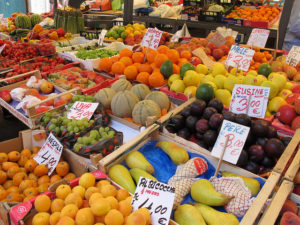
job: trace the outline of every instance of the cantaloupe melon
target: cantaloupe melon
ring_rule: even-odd
[[[130,90],[132,87],[131,83],[127,80],[125,79],[120,79],[118,80],[111,85],[112,90],[113,89],[117,92],[121,91]]]
[[[111,103],[112,99],[116,93],[114,89],[110,88],[105,88],[100,90],[94,95],[96,96],[94,96],[96,100],[102,104],[106,109],[110,109],[111,107]]]
[[[144,100],[147,95],[151,92],[148,86],[144,84],[137,84],[133,86],[131,90],[134,93],[138,96],[140,100]]]
[[[117,92],[115,96],[112,98],[111,105],[111,109],[113,113],[115,116],[123,118],[124,117],[131,117],[134,106],[139,102],[139,98],[132,92],[127,90],[123,91],[121,91]]]
[[[155,121],[156,120],[161,116],[161,110],[158,104],[151,100],[144,100],[139,102],[135,105],[135,106],[132,112],[132,117],[134,121],[135,122],[141,124],[145,126],[147,121],[147,118],[150,117],[155,117]]]
[[[152,100],[158,104],[160,106],[161,110],[164,109],[166,109],[168,111],[170,107],[170,101],[167,95],[164,93],[160,91],[154,91],[152,92],[145,97],[146,100]]]

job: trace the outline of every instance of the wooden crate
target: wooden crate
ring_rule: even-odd
[[[37,127],[36,122],[45,114],[43,113],[37,113],[35,107],[39,105],[48,101],[56,99],[67,93],[75,93],[80,94],[81,92],[80,88],[75,88],[68,91],[66,91],[63,89],[54,85],[55,89],[59,91],[60,93],[56,95],[54,95],[43,100],[38,103],[31,106],[27,108],[27,115],[23,114],[14,108],[13,106],[6,102],[1,98],[0,99],[0,105],[5,108],[12,114],[30,128],[32,129]],[[7,80],[21,78],[28,75],[35,76],[38,78],[42,78],[41,77],[40,71],[36,70],[30,72],[14,76],[14,77],[7,78],[5,79],[1,79],[0,82],[3,82]],[[26,84],[27,80],[26,80],[19,82],[6,86],[0,88],[0,92],[2,90],[11,90],[18,87],[23,84]],[[61,105],[50,110],[47,112],[51,112],[64,107],[66,105]]]
[[[300,150],[299,152],[300,147],[298,147],[296,148],[297,152],[292,162],[284,175],[284,178],[292,182],[293,182],[294,179],[300,167]],[[298,137],[299,135],[300,132],[298,132]],[[300,131],[299,128],[297,131]],[[295,133],[295,135],[294,138],[296,135]]]

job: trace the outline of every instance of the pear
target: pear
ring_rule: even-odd
[[[142,177],[153,180],[158,181],[157,179],[150,174],[143,170],[139,168],[132,168],[134,169],[130,169],[130,171],[129,171],[132,177],[136,183],[137,185],[141,176]]]
[[[176,210],[174,214],[174,220],[180,225],[206,225],[206,224],[201,214],[194,206],[186,204],[182,205],[180,205]]]
[[[246,185],[249,190],[250,190],[252,195],[256,195],[259,192],[260,188],[260,183],[255,179],[251,178],[238,175],[237,174],[225,171],[223,171],[222,174],[223,177],[238,177],[242,178],[243,182],[244,180],[245,187]]]
[[[116,164],[109,169],[108,176],[115,182],[131,193],[134,194],[136,187],[134,182],[128,170],[125,166],[118,164]]]
[[[156,146],[157,147],[161,148],[171,159],[174,163],[174,164],[179,165],[185,163],[189,160],[189,156],[186,150],[178,146],[174,143],[165,141],[161,141],[157,143]]]
[[[222,206],[229,202],[231,199],[231,197],[229,197],[223,194],[216,191],[210,181],[206,179],[200,179],[193,184],[191,188],[191,198],[197,202],[202,203],[206,205],[213,206]]]
[[[196,203],[192,205],[198,210],[199,210],[207,225],[238,225],[239,223],[238,219],[234,215],[227,213],[218,211],[211,207],[200,203]]]
[[[153,167],[147,160],[144,156],[143,154],[138,151],[133,151],[128,154],[125,160],[128,167],[131,168],[139,168],[146,171],[151,174],[155,173],[154,172],[154,168]]]

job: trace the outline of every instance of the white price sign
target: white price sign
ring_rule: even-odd
[[[297,65],[300,61],[300,46],[293,46],[288,55],[286,59],[286,61],[289,65],[293,66],[297,66]]]
[[[67,118],[70,119],[75,119],[80,120],[84,118],[86,118],[90,119],[94,113],[97,108],[99,103],[84,102],[76,101],[72,106],[67,115]]]
[[[217,31],[215,33],[208,38],[208,43],[214,43],[217,47],[221,45],[224,45],[226,43],[226,39]]]
[[[49,170],[48,175],[50,176],[55,169],[59,161],[63,150],[63,146],[62,145],[56,138],[51,132],[47,139],[43,146],[42,146],[40,150],[34,158],[35,161],[39,164],[44,164],[48,166]]]
[[[99,36],[98,43],[99,46],[102,46],[105,36],[107,32],[107,30],[103,29],[100,34]]]
[[[212,150],[211,154],[212,156],[220,158],[223,149],[226,142],[226,138],[228,137],[228,141],[227,146],[224,153],[223,160],[224,160],[233,164],[237,163],[247,138],[250,128],[227,120],[224,120],[216,142]]]
[[[131,203],[133,207],[133,211],[134,211],[140,208],[146,208],[150,211],[151,219],[151,225],[165,225],[169,224],[169,220],[171,215],[173,204],[175,196],[175,188],[166,184],[152,180],[142,177],[140,177],[138,184]]]
[[[230,50],[229,55],[228,53],[227,59],[225,63],[229,66],[231,66],[239,69],[244,71],[248,71],[252,59],[254,55],[255,51],[247,48],[242,47],[237,45],[233,45]]]
[[[252,46],[256,46],[262,48],[264,48],[268,39],[270,32],[270,30],[262,29],[260,29],[254,28],[252,31],[247,43],[247,45]]]
[[[155,28],[148,28],[146,33],[143,38],[141,44],[142,46],[150,48],[154,50],[156,50],[158,48],[162,34],[163,32]]]
[[[234,113],[241,114],[243,113],[249,115],[250,117],[263,118],[265,117],[265,114],[268,102],[269,95],[270,91],[270,87],[265,87],[246,85],[242,85],[236,84],[233,89],[232,94],[231,102],[229,110],[230,111]]]

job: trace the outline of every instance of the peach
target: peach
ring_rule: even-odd
[[[293,77],[293,81],[298,82],[300,81],[300,72],[296,72],[298,73],[295,73]]]
[[[273,72],[278,72],[283,71],[283,67],[282,62],[278,61],[274,61],[273,63],[272,61],[271,67]]]
[[[294,182],[296,184],[300,184],[300,171],[299,169],[295,177]]]
[[[280,221],[280,225],[296,225],[300,224],[300,217],[299,217],[295,214],[292,212],[285,212],[282,217]]]
[[[292,66],[288,66],[285,72],[286,72],[287,75],[289,79],[293,79],[297,72],[296,68]],[[300,76],[300,73],[299,74]]]
[[[295,202],[294,202],[290,200],[286,200],[281,210],[280,214],[282,215],[286,212],[292,212],[296,214],[297,214],[298,210],[298,208]]]

